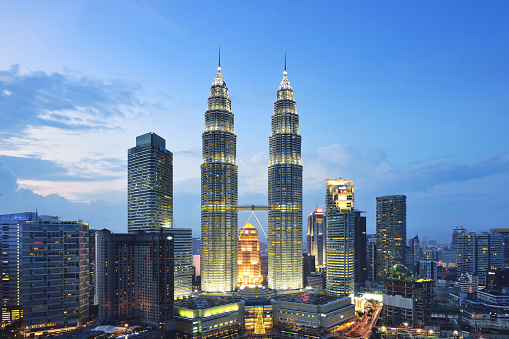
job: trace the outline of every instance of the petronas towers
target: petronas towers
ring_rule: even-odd
[[[231,291],[237,289],[238,197],[238,167],[236,163],[236,136],[234,132],[234,118],[226,84],[219,68],[211,88],[205,118],[205,130],[202,137],[201,194],[201,237],[202,251],[201,256],[202,290],[209,292]],[[272,117],[271,133],[269,139],[268,194],[268,206],[263,206],[268,212],[268,245],[269,249],[268,268],[268,280],[269,288],[278,289],[294,289],[302,287],[302,188],[301,139],[299,131],[299,120],[292,88],[287,77],[286,62],[283,79],[279,87]]]

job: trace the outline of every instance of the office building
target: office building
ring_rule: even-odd
[[[509,289],[509,269],[500,269],[502,270],[497,270],[489,271],[486,277],[486,285],[485,289],[487,290],[496,291],[502,291],[504,288]]]
[[[458,276],[465,274],[471,274],[477,276],[477,233],[473,232],[467,232],[458,235],[456,239],[457,267],[457,272]]]
[[[458,236],[463,234],[467,233],[467,230],[462,225],[459,227],[456,225],[452,232],[451,249],[452,251],[456,252],[457,250],[457,240]]]
[[[163,230],[165,235],[170,235],[173,237],[174,245],[174,299],[179,298],[188,297],[192,291],[192,276],[193,274],[192,269],[193,265],[192,246],[192,229],[176,228],[172,228]]]
[[[355,278],[354,240],[355,216],[353,212],[354,204],[354,191],[353,180],[341,179],[326,179],[326,207],[327,227],[326,236],[327,240],[326,263],[327,269],[326,284],[326,288],[329,293],[339,296],[353,294]]]
[[[302,287],[301,265],[302,255],[302,177],[301,150],[301,138],[299,130],[299,119],[294,98],[294,93],[287,77],[286,66],[285,62],[284,76],[277,93],[277,99],[274,104],[274,112],[271,119],[271,133],[269,139],[268,194],[268,284],[271,289],[296,289]]]
[[[316,270],[320,272],[324,271],[325,265],[326,232],[326,221],[324,213],[321,208],[316,207],[314,211],[308,216],[307,243],[307,253],[315,257],[315,264]]]
[[[303,287],[305,288],[310,287],[310,285],[307,278],[311,277],[312,273],[316,272],[315,260],[314,256],[307,253],[302,253],[302,265],[303,283]]]
[[[238,247],[238,285],[240,288],[248,286],[256,286],[260,285],[263,279],[261,272],[260,251],[260,243],[258,239],[258,230],[251,224],[248,222],[239,230]]]
[[[376,235],[369,235],[367,238],[367,260],[368,280],[371,281],[375,281],[377,276],[376,271],[376,258],[377,252],[376,248],[377,242]]]
[[[368,280],[367,263],[367,254],[366,221],[366,217],[361,214],[366,212],[355,210],[353,210],[354,216],[354,249],[355,271],[355,284],[361,284]]]
[[[205,129],[202,135],[202,147],[203,159],[201,167],[201,278],[202,290],[210,292],[234,290],[237,286],[238,278],[237,260],[238,222],[237,210],[238,198],[238,168],[236,162],[236,136],[234,132],[234,116],[231,110],[231,102],[228,96],[228,89],[221,73],[220,65],[218,71],[211,88],[205,115]]]
[[[89,317],[89,232],[87,223],[76,221],[62,221],[58,216],[40,216],[34,212],[0,215],[0,224],[2,228],[2,325],[19,318],[23,319],[22,329],[25,336],[35,335],[44,332],[50,334],[72,329],[85,324]]]
[[[128,150],[128,232],[144,231],[148,232],[157,231],[162,228],[169,228],[173,227],[173,166],[172,153],[166,149],[165,140],[154,133],[147,133],[136,137],[136,146]]]
[[[490,232],[494,233],[498,233],[502,235],[504,239],[504,267],[505,269],[509,269],[509,228],[496,228],[494,229],[490,229]]]
[[[174,294],[174,283],[173,279],[174,261],[174,241],[172,236],[162,232],[156,233],[147,233],[143,232],[124,234],[114,234],[105,229],[96,232],[96,286],[98,297],[99,310],[98,319],[102,321],[119,321],[131,318],[137,318],[142,323],[164,330],[173,330]]]
[[[409,251],[408,256],[409,260],[407,264],[407,267],[413,271],[411,272],[416,272],[417,268],[417,264],[420,259],[420,244],[419,239],[417,234],[416,236],[415,236],[409,240]]]
[[[426,279],[437,280],[437,261],[433,260],[429,260],[427,259],[425,260],[419,260],[417,261],[417,265],[416,276],[422,277]]]
[[[389,195],[376,198],[376,212],[377,250],[377,281],[384,281],[395,266],[405,266],[406,252],[406,195]]]
[[[489,271],[504,269],[504,236],[498,233],[488,232],[482,232],[477,235],[477,274],[484,284],[486,280],[486,276]]]

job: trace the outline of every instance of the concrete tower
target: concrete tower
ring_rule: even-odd
[[[234,132],[234,116],[231,110],[231,102],[228,96],[228,89],[221,73],[221,68],[219,63],[218,72],[211,87],[205,119],[205,130],[202,136],[202,143],[203,161],[201,167],[201,266],[202,290],[210,292],[234,290],[237,286],[237,260],[238,218],[237,214],[238,192],[238,168],[236,162],[236,136]]]
[[[277,94],[277,99],[274,104],[274,112],[271,119],[271,134],[269,138],[268,196],[268,204],[270,209],[268,213],[268,284],[271,289],[296,289],[302,287],[302,180],[301,149],[301,137],[299,131],[299,119],[294,98],[294,93],[287,77],[286,60],[285,65],[284,75]]]

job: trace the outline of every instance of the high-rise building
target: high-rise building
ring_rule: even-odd
[[[0,216],[0,226],[2,230],[2,264],[1,268],[2,280],[2,325],[22,317],[23,321],[22,329],[26,337],[32,335],[36,332],[54,333],[84,325],[89,319],[89,243],[88,224],[77,221],[61,221],[59,217],[49,216],[40,216],[35,213],[28,212]]]
[[[307,243],[307,251],[308,255],[314,256],[315,260],[315,268],[320,272],[324,271],[325,265],[326,233],[326,221],[324,213],[321,208],[316,207],[314,211],[308,216]]]
[[[231,102],[228,96],[228,89],[221,73],[220,65],[218,71],[211,88],[205,118],[205,130],[202,136],[202,143],[203,161],[201,167],[201,276],[202,290],[210,292],[234,290],[237,286],[238,275],[237,262],[238,222],[237,208],[238,200],[238,168],[236,162],[236,136],[234,132],[234,116],[231,110]]]
[[[458,236],[466,233],[468,231],[461,225],[459,228],[456,224],[456,228],[452,230],[451,252],[452,251],[456,257],[456,266],[458,266],[458,260],[457,262],[458,256],[458,251],[457,253],[458,245]]]
[[[128,232],[145,231],[149,232],[158,231],[162,228],[169,228],[173,227],[173,170],[172,153],[165,148],[165,140],[154,133],[147,133],[136,137],[136,146],[128,150]]]
[[[173,236],[174,245],[174,299],[179,298],[188,297],[192,291],[192,274],[193,276],[192,268],[193,264],[192,249],[192,229],[176,228],[169,229],[165,229],[164,234]]]
[[[301,138],[299,130],[299,119],[294,98],[294,93],[287,77],[286,61],[284,75],[277,93],[277,99],[274,104],[274,112],[271,119],[271,133],[269,139],[268,194],[268,283],[270,289],[296,289],[302,287],[302,176],[303,168],[301,162]]]
[[[156,233],[141,232],[125,234],[113,234],[107,229],[96,231],[96,288],[98,292],[98,302],[99,306],[98,319],[102,321],[116,321],[137,318],[143,323],[165,330],[173,330],[174,292],[173,272],[174,268],[174,240],[172,236],[162,232]]]
[[[166,149],[165,140],[161,137],[154,133],[146,133],[136,138],[136,146],[128,150],[128,232],[133,233],[140,231],[151,233],[158,233],[162,231],[166,234],[173,236],[175,248],[174,268],[175,267],[174,298],[187,297],[192,291],[192,229],[174,229],[173,216],[173,168],[172,153]]]
[[[360,284],[364,283],[368,279],[367,264],[367,256],[366,223],[366,217],[362,215],[363,211],[353,210],[354,216],[354,235],[355,243],[354,241],[355,275],[355,283]]]
[[[339,179],[326,179],[326,207],[327,227],[326,236],[327,240],[326,261],[327,272],[326,281],[326,288],[329,293],[340,296],[352,294],[354,292],[355,272],[354,245],[355,217],[353,212],[354,204],[354,191],[353,180]]]
[[[407,267],[413,271],[414,273],[415,271],[416,273],[418,260],[420,260],[420,244],[418,235],[415,236],[409,240],[409,257],[410,259],[408,263],[407,262]]]
[[[437,261],[433,260],[425,259],[423,260],[418,260],[417,263],[416,276],[423,277],[427,279],[437,280]]]
[[[456,228],[454,229],[453,229],[452,233],[451,250],[455,252],[456,250],[457,252],[457,239],[459,235],[464,234],[468,231],[461,225],[459,228],[456,224]]]
[[[509,269],[509,228],[493,228],[495,229],[490,229],[490,232],[493,232],[498,233],[502,235],[504,239],[504,266],[505,269]]]
[[[376,257],[377,253],[376,246],[377,242],[376,235],[368,235],[367,238],[367,258],[368,276],[368,280],[371,281],[375,281],[377,276],[376,271]]]
[[[254,286],[260,285],[263,279],[261,272],[260,251],[260,243],[258,239],[258,230],[251,224],[248,222],[239,230],[238,247],[238,283],[239,287]]]
[[[474,232],[467,232],[458,235],[456,241],[457,245],[456,249],[457,257],[457,275],[460,276],[464,274],[469,274],[477,276],[477,234]]]
[[[481,281],[485,284],[487,272],[504,268],[504,247],[503,249],[504,238],[502,234],[490,232],[482,232],[477,235],[477,273]]]
[[[406,262],[406,195],[389,195],[376,198],[376,207],[377,255],[377,281],[384,281],[393,268],[401,265],[404,266]]]

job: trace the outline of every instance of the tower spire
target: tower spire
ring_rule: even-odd
[[[218,62],[218,68],[217,68],[219,72],[221,71],[220,60],[220,47],[219,45],[219,49]]]
[[[286,65],[286,50],[285,50],[284,65],[284,70],[283,74],[285,75],[287,74]]]

